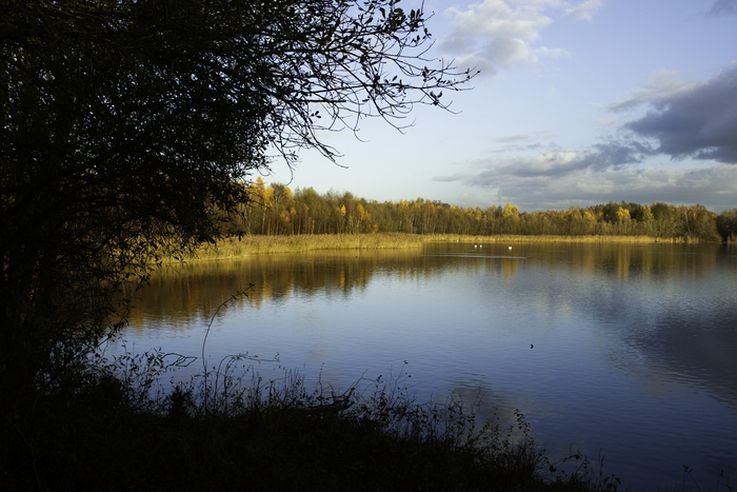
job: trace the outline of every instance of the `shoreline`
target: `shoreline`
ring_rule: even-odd
[[[587,235],[577,236],[555,235],[494,235],[490,236],[472,235],[440,234],[423,235],[404,233],[374,233],[370,234],[336,234],[271,236],[251,235],[240,238],[232,237],[223,238],[213,245],[208,244],[197,249],[194,256],[186,259],[191,261],[238,258],[256,255],[318,251],[365,250],[397,250],[420,249],[426,244],[446,242],[492,244],[504,243],[521,244],[541,243],[598,244],[696,244],[704,242],[694,238],[665,238],[646,236]]]

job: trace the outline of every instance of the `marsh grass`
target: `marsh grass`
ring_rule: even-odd
[[[248,235],[241,238],[232,237],[224,238],[213,245],[207,244],[196,251],[195,258],[202,260],[236,258],[251,255],[285,253],[298,253],[314,251],[347,250],[351,251],[368,250],[420,250],[424,245],[434,243],[479,243],[483,244],[498,243],[512,244],[547,243],[592,243],[625,244],[683,243],[688,241],[682,238],[669,239],[646,236],[571,236],[545,235],[535,236],[513,235],[477,236],[465,235],[426,235],[391,233],[377,233],[375,234],[337,234],[269,236]]]
[[[332,250],[368,250],[391,249],[420,249],[424,243],[423,236],[404,234],[326,234],[320,235],[262,236],[251,235],[239,239],[231,237],[222,239],[215,244],[205,246],[197,251],[197,257],[205,259],[212,258],[231,258],[255,254],[291,253],[300,252]]]
[[[449,242],[472,243],[516,243],[520,244],[539,243],[594,243],[617,244],[647,244],[666,243],[670,244],[681,243],[693,243],[699,240],[691,238],[666,238],[650,236],[594,235],[493,235],[489,236],[457,235],[429,235],[427,242]]]

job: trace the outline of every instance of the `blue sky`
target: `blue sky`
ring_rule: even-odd
[[[621,200],[642,202],[701,203],[714,210],[737,207],[737,0],[501,0],[449,1],[425,1],[425,10],[435,14],[428,24],[436,39],[432,55],[455,59],[458,66],[476,66],[483,71],[472,83],[473,90],[452,95],[454,114],[427,107],[415,107],[414,126],[402,134],[379,120],[363,120],[360,125],[360,142],[349,132],[329,135],[329,143],[341,151],[340,168],[315,152],[303,152],[292,177],[285,165],[276,162],[266,182],[290,182],[292,187],[312,187],[320,191],[350,191],[355,195],[379,201],[421,197],[466,206],[487,206],[511,202],[526,210],[561,208]]]

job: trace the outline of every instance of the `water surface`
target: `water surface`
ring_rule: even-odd
[[[419,251],[365,252],[262,256],[239,261],[195,263],[157,276],[138,298],[126,336],[129,348],[140,351],[155,347],[198,357],[207,323],[221,302],[237,291],[250,287],[248,298],[239,299],[217,314],[207,341],[208,361],[244,351],[267,359],[278,354],[280,368],[300,370],[310,382],[318,379],[344,389],[358,378],[401,374],[417,399],[443,401],[452,393],[478,404],[481,415],[509,415],[517,408],[525,414],[536,438],[554,459],[580,449],[593,458],[604,455],[607,470],[620,476],[631,490],[670,490],[683,479],[683,464],[693,469],[685,483],[707,490],[717,486],[721,469],[737,486],[737,251],[713,245],[514,245],[510,252],[507,245],[438,244]],[[259,370],[267,373],[277,370],[260,363]]]

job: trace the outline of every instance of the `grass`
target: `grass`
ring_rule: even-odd
[[[287,377],[281,382],[265,382],[248,370],[235,378],[233,370],[213,370],[185,385],[152,398],[152,383],[165,367],[158,356],[127,356],[123,375],[98,364],[71,392],[51,391],[34,396],[33,411],[2,421],[3,440],[0,452],[4,465],[0,473],[3,486],[9,490],[63,490],[83,488],[93,490],[481,490],[498,491],[605,490],[580,474],[562,475],[545,482],[539,474],[547,461],[532,439],[521,415],[512,427],[505,428],[493,422],[480,427],[457,403],[441,406],[419,405],[406,398],[396,384],[362,381],[339,395],[323,388],[307,392],[300,377]],[[232,369],[235,358],[225,364]]]
[[[458,236],[454,235],[430,235],[430,242],[445,242],[478,243],[594,243],[621,244],[645,244],[668,243],[681,243],[688,241],[683,238],[661,238],[650,236],[591,235],[501,235],[485,236],[463,235]]]
[[[476,243],[596,243],[641,244],[685,242],[685,239],[667,239],[648,236],[571,236],[541,235],[537,236],[509,235],[480,236],[476,235],[443,235],[439,234],[425,235],[390,233],[377,233],[375,234],[333,234],[309,235],[265,236],[249,235],[242,238],[224,238],[214,245],[203,246],[197,252],[197,259],[224,259],[241,257],[251,255],[281,253],[297,253],[313,251],[342,250],[400,250],[421,249],[425,244],[443,242]]]

